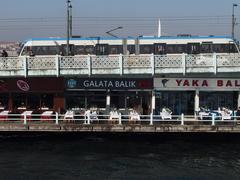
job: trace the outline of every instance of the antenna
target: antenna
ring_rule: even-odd
[[[161,22],[159,17],[158,22],[158,37],[161,37]]]

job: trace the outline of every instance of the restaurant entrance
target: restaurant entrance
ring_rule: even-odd
[[[195,92],[193,91],[157,91],[155,92],[156,98],[156,114],[159,114],[163,107],[168,108],[172,111],[172,114],[177,115],[183,114],[188,115],[193,115],[194,113],[194,100]]]

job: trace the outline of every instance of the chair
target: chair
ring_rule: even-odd
[[[170,119],[172,119],[172,114],[171,116],[172,112],[170,109],[165,108],[164,107],[160,113],[160,115],[163,120],[168,119],[172,120]]]
[[[119,114],[117,110],[112,110],[111,112],[110,110],[109,116],[110,114],[109,119],[109,120],[113,122],[119,120],[120,116],[120,112]]]
[[[135,120],[140,121],[140,116],[136,110],[132,110],[130,113],[130,121],[137,121]]]

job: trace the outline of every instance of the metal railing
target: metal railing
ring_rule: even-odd
[[[0,116],[0,123],[19,123],[23,124],[34,123],[43,124],[41,123],[58,124],[62,124],[66,123],[75,124],[83,124],[87,125],[102,124],[122,125],[127,124],[150,125],[162,125],[166,124],[171,125],[177,125],[181,126],[186,125],[209,125],[213,126],[218,125],[231,125],[235,126],[240,123],[240,116],[232,116],[228,119],[224,119],[222,116],[218,116],[214,115],[201,117],[197,115],[183,115],[185,114],[177,115],[172,115],[171,118],[165,118],[160,115],[152,115],[154,114],[146,115],[139,115],[140,119],[131,119],[131,115],[119,114],[119,118],[111,119],[109,115],[86,115],[76,114],[71,118],[66,118],[64,114],[58,114],[57,112],[50,115],[34,114],[29,115],[25,114],[11,114]]]
[[[0,76],[47,76],[52,75],[56,76],[73,75],[85,75],[108,74],[124,75],[131,74],[152,74],[150,75],[169,73],[180,73],[184,74],[189,73],[214,73],[214,74],[226,72],[239,72],[240,62],[240,54],[218,54],[215,53],[211,54],[202,54],[196,55],[180,54],[158,55],[151,54],[147,55],[131,55],[127,56],[122,54],[105,56],[86,55],[72,56],[40,56],[30,57],[26,56],[20,57],[0,57]]]

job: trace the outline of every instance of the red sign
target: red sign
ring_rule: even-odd
[[[23,78],[11,79],[13,78],[7,79],[0,79],[0,92],[63,92],[64,90],[64,82],[63,78],[49,77],[39,77],[35,78]]]

